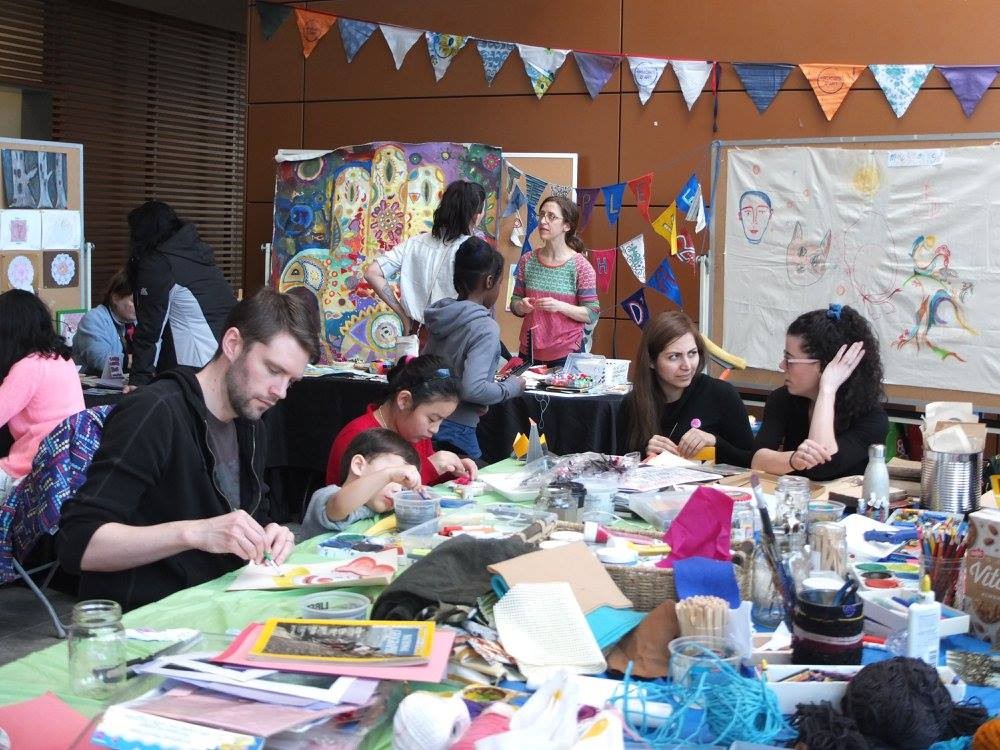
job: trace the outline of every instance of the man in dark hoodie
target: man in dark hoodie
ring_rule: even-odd
[[[130,385],[145,385],[155,372],[163,372],[177,365],[203,367],[213,356],[218,346],[226,317],[236,302],[233,290],[215,263],[212,249],[200,239],[195,225],[181,220],[168,204],[158,201],[148,201],[129,213],[130,241],[129,278],[135,302],[137,324],[134,339]]]
[[[80,597],[115,599],[126,611],[234,570],[248,560],[283,562],[295,540],[287,528],[268,521],[269,491],[262,481],[266,448],[260,416],[284,396],[290,383],[301,378],[306,364],[318,358],[317,318],[300,299],[265,289],[232,309],[215,358],[198,372],[183,367],[163,374],[148,386],[122,400],[106,421],[100,446],[77,495],[63,506],[57,540],[61,565],[80,576]]]
[[[435,446],[448,447],[477,460],[481,457],[476,431],[480,416],[486,413],[487,407],[523,393],[525,382],[521,377],[510,378],[503,382],[496,382],[495,377],[501,351],[499,326],[490,314],[500,291],[504,257],[482,239],[472,237],[462,242],[456,253],[453,279],[458,298],[437,301],[423,312],[429,335],[423,354],[437,354],[447,361],[454,374],[462,382],[462,401],[455,411],[443,421],[435,437]]]

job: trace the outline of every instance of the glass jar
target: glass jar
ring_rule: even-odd
[[[110,600],[88,600],[76,604],[72,611],[72,621],[68,636],[69,670],[71,689],[78,695],[100,700],[108,699],[126,679],[126,641],[125,630],[121,620],[122,613],[119,604]]]
[[[763,544],[759,544],[755,549],[751,565],[751,616],[754,623],[763,628],[775,628],[781,620],[786,620],[791,615],[786,610],[780,589],[775,586],[774,575],[765,555]],[[775,554],[793,588],[798,588],[809,574],[809,556],[804,544],[805,538],[804,532],[789,534],[775,531]]]
[[[780,528],[795,534],[807,521],[809,501],[811,497],[808,478],[794,475],[782,475],[778,480],[775,492],[776,506],[776,517],[774,521],[775,532]]]
[[[731,540],[731,545],[735,546],[747,542],[753,542],[754,538],[755,511],[749,499],[744,500],[737,500],[734,504],[732,517]]]
[[[542,487],[535,501],[535,507],[539,510],[555,513],[560,521],[575,523],[579,521],[579,502],[569,486],[550,486]]]

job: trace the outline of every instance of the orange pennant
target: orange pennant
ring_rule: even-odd
[[[841,105],[851,87],[864,70],[866,66],[838,64],[814,64],[799,64],[800,68],[810,84],[828,121],[832,121],[833,117]]]
[[[304,10],[295,8],[296,20],[300,33],[304,57],[308,58],[320,39],[325,36],[338,18],[330,14]]]

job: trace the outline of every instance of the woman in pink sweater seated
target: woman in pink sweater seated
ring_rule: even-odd
[[[0,500],[5,498],[16,483],[29,472],[40,442],[60,422],[85,408],[80,380],[69,348],[54,329],[50,312],[45,304],[32,293],[13,289],[0,295],[0,427],[7,426],[13,438],[13,444],[8,455],[0,458]]]

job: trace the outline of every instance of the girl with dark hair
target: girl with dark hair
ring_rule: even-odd
[[[434,213],[432,231],[411,237],[396,247],[378,256],[365,270],[365,279],[383,301],[401,318],[404,334],[413,333],[424,321],[423,310],[441,299],[457,297],[452,282],[455,254],[460,244],[472,234],[482,217],[485,209],[486,191],[479,183],[458,180],[448,185]],[[398,299],[388,280],[398,273],[400,295]]]
[[[120,270],[112,276],[101,303],[84,316],[73,338],[73,357],[85,373],[101,375],[110,356],[120,357],[122,368],[127,370],[126,354],[130,353],[135,329],[136,317],[132,289],[125,270]]]
[[[60,422],[85,408],[80,380],[69,349],[54,329],[50,312],[44,303],[29,291],[11,290],[0,295],[0,427],[7,425],[14,441],[8,455],[0,458],[0,500],[4,499],[18,481],[28,474],[40,442]]]
[[[863,473],[867,463],[867,451],[870,444],[884,443],[888,428],[888,418],[881,404],[884,398],[882,386],[883,371],[877,339],[868,321],[851,307],[832,303],[828,309],[804,313],[793,321],[786,333],[784,355],[778,366],[785,375],[784,385],[770,394],[766,402],[762,427],[756,439],[752,467],[776,474],[797,473],[819,481]]]
[[[199,238],[196,226],[181,220],[170,206],[160,201],[147,201],[129,213],[130,245],[128,276],[134,297],[137,321],[129,386],[146,384],[154,374],[180,365],[202,367],[216,354],[226,318],[236,301],[232,288],[214,262],[213,251]],[[165,342],[172,342],[172,348],[163,346]]]
[[[488,407],[524,392],[524,379],[517,377],[498,384],[495,377],[501,353],[500,330],[491,313],[499,294],[503,272],[503,256],[482,239],[470,238],[462,243],[455,256],[454,284],[459,297],[439,301],[424,310],[430,336],[423,353],[440,357],[450,364],[461,384],[461,402],[458,408],[443,421],[434,441],[436,447],[456,448],[457,452],[478,460],[482,456],[476,433],[477,423]]]
[[[619,445],[624,447],[623,452],[638,451],[649,457],[666,451],[690,459],[704,448],[715,446],[717,461],[742,466],[749,465],[753,441],[748,415],[739,393],[731,384],[701,372],[706,362],[705,344],[693,321],[683,311],[661,313],[650,320],[643,331],[637,353],[633,391],[626,397],[619,420]]]
[[[541,203],[538,214],[539,234],[545,245],[522,255],[517,267],[511,310],[516,315],[523,318],[520,336],[520,356],[527,361],[560,366],[569,354],[583,349],[585,326],[596,323],[600,309],[596,288],[596,275],[592,266],[584,256],[585,246],[576,233],[579,216],[577,205],[563,196],[551,196]]]
[[[366,412],[343,427],[333,442],[329,456],[326,475],[326,485],[342,485],[342,463],[345,452],[355,436],[364,431],[377,428],[385,428],[397,433],[414,446],[420,458],[420,474],[424,484],[436,484],[444,473],[475,477],[477,468],[475,462],[467,458],[461,459],[452,451],[435,451],[431,439],[438,430],[441,424],[458,406],[461,394],[461,383],[452,373],[442,358],[436,356],[402,357],[388,373],[388,393],[380,404],[370,404]]]

